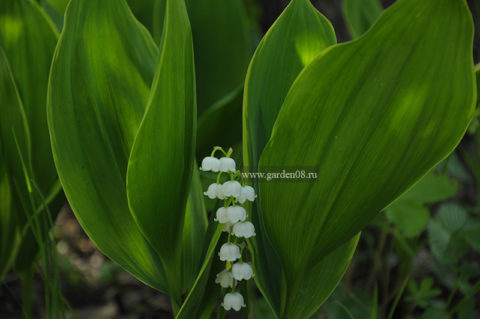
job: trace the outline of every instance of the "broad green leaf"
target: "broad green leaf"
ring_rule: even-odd
[[[175,298],[174,292],[181,296],[180,251],[186,204],[191,181],[195,148],[196,107],[195,102],[195,82],[192,37],[187,12],[183,1],[175,0],[167,0],[165,26],[160,45],[160,56],[149,102],[135,139],[128,163],[127,180],[127,195],[131,212],[143,234],[157,252],[171,281],[169,291]]]
[[[403,235],[407,237],[414,237],[420,235],[426,228],[430,216],[429,211],[424,205],[447,199],[456,193],[458,185],[454,179],[450,179],[446,174],[441,175],[437,174],[432,171],[425,176],[415,185],[386,208],[386,215],[388,219],[395,224]]]
[[[246,79],[245,86],[243,112],[243,155],[244,167],[253,171],[257,166],[260,155],[271,134],[271,129],[285,97],[291,85],[302,69],[324,49],[335,42],[334,30],[328,20],[317,11],[308,0],[293,0],[273,25],[262,40],[259,45],[250,64]],[[261,213],[257,203],[252,208],[252,220],[258,230],[257,237],[249,241],[251,247],[254,253],[254,267],[257,274],[255,278],[257,284],[270,305],[278,317],[283,306],[281,301],[282,287],[282,277],[281,268],[275,253],[271,247],[265,233]]]
[[[351,36],[355,39],[362,35],[371,27],[381,14],[383,10],[382,4],[380,0],[342,0],[342,10],[345,21]]]
[[[448,203],[449,204],[442,205],[439,209],[437,213],[437,218],[445,227],[449,232],[454,233],[460,230],[464,226],[467,221],[467,213],[463,207],[456,204]]]
[[[50,194],[55,190],[57,207],[63,205],[64,199],[59,188],[54,188],[58,181],[51,153],[49,136],[46,117],[46,100],[48,76],[52,57],[58,36],[56,29],[41,7],[31,0],[7,1],[0,8],[0,45],[5,51],[12,69],[13,77],[21,98],[17,96],[19,107],[13,107],[11,96],[2,94],[2,107],[10,108],[2,112],[3,137],[11,169],[10,176],[14,185],[16,200],[23,203],[17,205],[17,211],[19,227],[23,228],[25,221],[32,216],[35,210],[28,202],[31,195],[37,208],[41,205],[39,192],[45,195]],[[15,270],[20,271],[29,270],[38,253],[38,243],[31,229],[23,233],[21,247],[15,263]],[[25,179],[32,179],[39,188],[25,184]],[[40,228],[44,232],[48,231],[43,224]],[[56,216],[55,208],[51,207],[52,213]],[[16,118],[24,123],[17,122],[12,116]]]
[[[216,263],[214,259],[219,260],[214,253],[215,252],[223,229],[216,223],[211,222],[206,238],[209,239],[207,248],[202,255],[204,261],[195,281],[186,299],[177,315],[174,317],[177,319],[204,318],[209,318],[209,316],[205,317],[199,313],[209,312],[207,310],[211,308],[212,301],[214,306],[220,294],[220,286],[215,283],[216,272],[211,270],[216,270],[216,267],[211,266]]]
[[[305,68],[291,88],[278,116],[269,142],[263,151],[259,165],[261,171],[274,167],[310,167],[318,173],[318,181],[298,183],[276,182],[260,182],[259,198],[268,236],[279,255],[285,272],[288,295],[293,296],[306,271],[317,262],[368,224],[375,215],[409,188],[454,149],[465,132],[473,113],[474,89],[472,50],[473,28],[471,15],[464,0],[399,0],[385,12],[365,36],[356,41],[331,47]],[[454,65],[444,61],[458,61]]]
[[[458,184],[456,181],[445,174],[437,174],[432,171],[426,175],[416,184],[393,203],[390,207],[394,205],[398,202],[414,202],[424,204],[431,204],[452,197],[457,192]]]
[[[244,103],[244,161],[246,167],[256,168],[262,151],[270,137],[272,129],[278,113],[291,85],[302,69],[326,48],[336,42],[334,30],[328,20],[319,13],[308,0],[293,0],[269,30],[258,46],[249,67],[245,84]]]
[[[58,36],[58,32],[41,7],[31,0],[5,0],[0,7],[0,46],[4,49],[9,61],[24,107],[29,129],[32,137],[31,147],[33,176],[39,185],[43,193],[47,194],[57,179],[57,176],[52,158],[46,115],[46,99],[48,79],[51,62]]]
[[[192,27],[195,55],[195,64],[197,79],[198,105],[198,114],[200,115],[210,107],[239,88],[243,82],[252,50],[252,43],[250,39],[248,21],[244,5],[241,0],[186,0],[187,6]],[[231,121],[235,120],[226,118],[225,121]]]
[[[133,142],[145,110],[155,69],[158,50],[150,35],[134,18],[125,1],[111,0],[100,1],[72,0],[66,12],[65,24],[55,53],[50,77],[47,114],[55,163],[67,198],[81,225],[100,250],[142,281],[160,290],[166,290],[167,286],[160,261],[154,250],[141,234],[129,211],[125,184],[128,159]]]
[[[426,229],[429,219],[430,214],[428,209],[421,204],[414,202],[406,201],[402,201],[390,206],[386,211],[386,215],[389,221],[393,222],[398,229],[399,229],[400,233],[406,237],[413,237],[418,236]]]
[[[467,214],[463,208],[455,204],[445,204],[440,207],[435,218],[430,220],[428,226],[428,239],[430,248],[435,257],[441,262],[445,264],[451,264],[456,263],[461,256],[465,253],[468,247],[465,245],[461,231],[463,227],[467,224],[468,218]]]
[[[478,220],[470,220],[469,222],[465,224],[464,228],[461,230],[461,234],[470,245],[479,252],[480,252],[480,221]]]
[[[182,236],[182,245],[181,249],[182,257],[183,291],[188,291],[194,282],[200,268],[202,261],[202,254],[208,223],[206,210],[203,197],[202,186],[198,169],[194,163],[194,171],[186,208],[185,219]]]
[[[340,281],[346,271],[357,245],[360,234],[343,244],[324,258],[317,264],[311,267],[299,287],[299,293],[287,299],[286,307],[282,318],[309,318],[314,315],[318,309],[331,294]]]

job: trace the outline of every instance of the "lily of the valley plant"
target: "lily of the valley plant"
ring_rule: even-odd
[[[306,0],[292,0],[249,57],[251,41],[241,0],[156,0],[150,32],[134,17],[126,0],[70,0],[58,40],[54,23],[33,0],[5,0],[8,6],[0,5],[0,34],[10,34],[0,38],[1,95],[11,99],[4,111],[19,133],[12,136],[11,126],[2,122],[0,155],[8,164],[0,163],[0,173],[18,176],[24,171],[40,177],[42,192],[54,198],[60,193],[50,155],[52,155],[62,188],[80,224],[102,252],[144,283],[169,295],[175,318],[222,318],[227,310],[248,311],[254,301],[248,292],[257,287],[276,318],[307,319],[314,314],[339,283],[351,259],[362,229],[379,213],[452,152],[464,134],[473,114],[476,95],[473,60],[473,21],[465,0],[400,0],[382,13],[370,28],[348,24],[358,39],[338,45],[330,22]],[[36,86],[19,67],[27,54],[12,54],[21,39],[40,42],[23,46],[45,48],[43,63],[29,65],[44,76],[45,93],[35,96],[27,92]],[[245,178],[245,171],[258,173],[309,167],[319,177],[315,180],[277,181]],[[14,258],[2,242],[0,275],[6,271]],[[26,152],[25,168],[3,153],[16,154],[19,147]],[[213,145],[228,145],[237,148],[235,162],[230,151],[216,146],[210,156],[203,158]],[[52,168],[42,171],[30,157],[45,151],[39,165]],[[39,23],[33,26],[18,24],[27,15]],[[48,124],[39,120],[46,97]],[[2,232],[6,242],[18,241],[16,233]],[[14,198],[9,185],[9,193],[1,182],[2,193]],[[213,36],[230,44],[216,46]]]

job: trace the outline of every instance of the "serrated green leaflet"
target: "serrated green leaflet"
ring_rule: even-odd
[[[66,195],[80,223],[89,236],[104,253],[142,281],[160,290],[166,290],[167,286],[161,264],[154,250],[141,234],[129,211],[125,186],[128,160],[135,136],[146,107],[153,78],[158,50],[150,35],[134,18],[125,1],[110,0],[102,1],[72,0],[67,10],[64,28],[56,50],[50,76],[47,114],[55,163]]]
[[[315,264],[335,248],[356,234],[382,209],[400,195],[453,150],[463,135],[472,116],[475,97],[472,54],[473,25],[471,16],[464,0],[400,0],[384,13],[370,31],[357,41],[331,47],[304,69],[292,86],[279,114],[271,137],[261,156],[260,171],[273,167],[311,167],[319,174],[316,182],[291,183],[283,182],[260,182],[260,203],[267,233],[282,262],[286,276],[288,295],[295,294],[311,264]]]
[[[182,230],[185,212],[185,207],[191,180],[195,145],[195,128],[196,116],[193,47],[187,12],[183,1],[167,0],[164,29],[160,43],[160,57],[149,102],[143,119],[136,136],[129,160],[127,175],[127,195],[132,214],[142,232],[161,258],[172,282],[169,288],[171,294],[177,293],[179,298],[181,292],[180,253]]]
[[[374,23],[378,18],[382,12],[383,8],[380,0],[342,0],[342,9],[346,24],[350,33],[353,38],[357,38],[364,34]]]
[[[254,170],[257,166],[260,155],[270,136],[274,122],[289,88],[302,69],[325,48],[335,43],[335,36],[334,31],[328,20],[319,13],[308,0],[293,0],[270,29],[260,43],[249,66],[245,86],[243,112],[243,157],[244,165],[247,169]],[[257,202],[252,207],[252,220],[258,230],[256,238],[249,239],[249,243],[253,251],[254,266],[257,284],[278,317],[285,305],[282,299],[282,273],[278,260],[265,235],[264,228]]]

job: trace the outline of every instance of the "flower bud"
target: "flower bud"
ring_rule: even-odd
[[[244,221],[246,219],[247,215],[246,211],[243,207],[239,206],[230,206],[226,209],[228,210],[229,222],[232,224],[234,224],[240,221]]]
[[[247,280],[253,277],[254,276],[252,267],[247,263],[235,263],[232,267],[232,272],[233,278],[240,281],[241,280]]]
[[[225,269],[226,270],[224,270],[216,275],[215,283],[219,284],[221,287],[226,288],[231,288],[233,284],[233,276],[231,272]]]
[[[231,158],[226,157],[222,157],[219,161],[219,170],[223,172],[235,172],[236,170],[236,166],[235,161]]]
[[[220,160],[214,157],[205,157],[202,161],[202,166],[201,164],[200,170],[205,171],[219,172],[220,166]]]
[[[233,227],[232,234],[237,237],[249,238],[255,236],[255,229],[254,225],[250,222],[246,221],[248,222],[244,222],[236,223]]]
[[[226,181],[222,186],[222,194],[226,197],[234,197],[236,198],[240,196],[240,193],[242,188],[240,183],[236,181]]]
[[[234,261],[240,258],[241,256],[240,249],[237,245],[225,243],[226,244],[223,244],[218,255],[219,255],[221,261]]]
[[[232,309],[236,311],[239,311],[242,307],[246,307],[243,297],[240,293],[237,292],[233,293],[227,293],[224,298],[223,304],[222,305],[227,312],[228,310]]]
[[[222,224],[226,224],[229,223],[230,219],[229,215],[229,211],[227,208],[221,207],[218,210],[217,209],[215,221],[217,221]]]

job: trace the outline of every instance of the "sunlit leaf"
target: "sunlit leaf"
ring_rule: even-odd
[[[140,232],[129,211],[125,186],[128,159],[135,136],[146,107],[153,78],[158,50],[151,36],[134,18],[125,1],[111,0],[100,1],[72,0],[66,13],[65,25],[54,57],[49,86],[48,117],[55,163],[67,198],[81,225],[100,250],[142,281],[160,290],[167,290],[167,285],[159,258]]]
[[[165,29],[160,42],[160,56],[149,102],[135,139],[128,163],[127,180],[127,193],[129,205],[133,216],[143,234],[157,252],[164,265],[169,282],[169,293],[175,297],[180,297],[181,293],[180,250],[186,203],[192,175],[195,144],[196,109],[195,100],[195,82],[192,38],[185,4],[178,0],[167,0]]]
[[[472,50],[473,28],[471,15],[463,0],[400,0],[385,12],[365,36],[354,42],[331,47],[305,68],[291,88],[279,114],[269,142],[263,151],[260,161],[261,171],[274,167],[309,167],[318,173],[318,181],[301,183],[271,182],[260,182],[260,202],[268,236],[279,255],[286,274],[286,285],[290,296],[297,294],[296,289],[311,265],[357,233],[381,210],[406,190],[453,150],[465,132],[473,113],[474,93]],[[444,63],[455,60],[457,64]],[[447,47],[444,43],[456,43]]]
[[[335,42],[335,35],[332,27],[326,18],[317,11],[308,0],[293,0],[267,33],[259,45],[250,64],[245,85],[243,113],[244,118],[243,141],[244,166],[249,170],[253,170],[257,167],[261,152],[268,140],[277,115],[291,85],[303,68],[324,49]],[[249,241],[254,254],[256,277],[257,284],[269,303],[279,315],[283,307],[281,299],[282,289],[282,276],[280,264],[265,235],[264,228],[258,205],[253,205],[252,210],[252,219],[258,231],[258,237]]]

